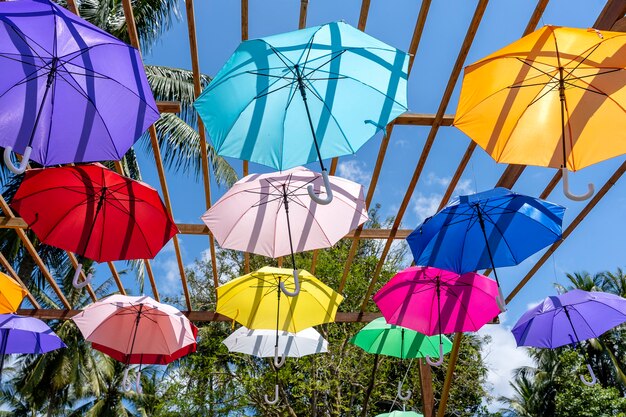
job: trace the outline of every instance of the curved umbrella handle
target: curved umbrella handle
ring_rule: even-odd
[[[270,400],[267,395],[267,394],[264,395],[264,399],[265,401],[268,405],[272,405],[276,404],[279,400],[279,388],[277,383],[275,386],[275,396],[273,400]]]
[[[430,357],[427,354],[425,357],[427,363],[432,366],[439,366],[443,363],[444,355],[443,351],[444,347],[443,348],[443,343],[439,343],[439,357],[437,361],[432,361]]]
[[[319,196],[315,194],[312,184],[307,187],[308,193],[311,199],[317,203],[322,205],[326,205],[333,201],[333,195],[329,178],[328,172],[324,169],[321,173],[323,178],[324,186],[326,190],[327,196],[325,199],[320,198]]]
[[[26,147],[20,164],[16,167],[11,160],[11,154],[13,149],[11,146],[7,146],[4,150],[4,160],[5,164],[9,169],[11,171],[16,174],[22,174],[27,168],[32,150],[31,146]]]
[[[78,263],[72,282],[73,286],[77,289],[81,289],[88,285],[92,282],[93,278],[92,274],[90,273],[88,274],[86,278],[83,282],[79,282],[78,279],[80,275],[82,268],[82,263]]]
[[[136,392],[141,395],[143,392],[141,384],[141,370],[138,370],[137,372],[135,384],[136,388]]]
[[[273,357],[274,364],[276,368],[280,368],[285,364],[286,358],[286,354],[284,353],[279,357],[278,351],[278,347],[276,346],[274,350],[274,359]]]
[[[124,374],[121,385],[122,385],[122,389],[125,391],[130,391],[132,387],[132,384],[130,380],[129,379],[129,374],[128,376],[130,369],[128,366],[124,372]]]
[[[298,295],[300,291],[300,284],[298,276],[299,272],[296,268],[293,271],[294,283],[295,287],[293,292],[287,290],[284,284],[285,283],[281,281],[279,285],[282,292],[286,295],[292,297],[294,297]]]
[[[397,393],[398,398],[403,401],[406,401],[410,399],[412,395],[412,391],[411,390],[407,390],[405,394],[402,393],[402,388],[403,382],[401,379],[398,384]]]
[[[506,301],[503,295],[501,287],[498,286],[498,295],[496,298],[496,302],[499,308],[502,313],[507,311],[506,305]]]
[[[580,195],[575,195],[570,192],[569,183],[568,172],[567,168],[561,168],[562,175],[563,189],[564,195],[569,199],[575,201],[584,201],[590,198],[594,194],[595,190],[594,185],[591,183],[588,184],[588,190],[586,194]]]
[[[590,364],[587,364],[587,368],[589,373],[591,376],[591,381],[587,381],[585,377],[583,375],[579,375],[581,381],[587,386],[592,386],[596,384],[597,380],[596,376],[591,367]]]

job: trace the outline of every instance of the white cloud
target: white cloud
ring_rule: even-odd
[[[442,187],[446,187],[450,184],[451,178],[449,177],[441,177],[437,176],[434,172],[429,172],[426,177],[425,180],[426,185],[436,185]]]
[[[463,195],[472,194],[476,191],[470,179],[461,179],[457,184],[453,193],[453,195]]]
[[[152,263],[153,269],[155,272],[155,279],[157,282],[159,290],[164,294],[171,295],[180,292],[181,284],[180,272],[172,239],[159,253]],[[184,254],[185,250],[182,239],[179,238],[179,246],[182,254]],[[145,286],[149,286],[147,280]],[[146,281],[148,278],[146,274]]]
[[[341,161],[337,169],[338,176],[345,178],[358,183],[362,184],[367,187],[371,179],[371,174],[365,171],[366,167],[366,164],[357,160],[349,160],[345,161]]]
[[[436,213],[442,198],[442,195],[436,194],[425,195],[421,193],[417,193],[412,200],[412,209],[416,216],[418,222],[420,222]]]
[[[451,181],[451,177],[441,177],[437,176],[434,172],[429,172],[424,181],[426,185],[430,186],[434,186],[441,190],[445,190],[450,185]],[[475,192],[475,188],[471,179],[460,179],[456,185],[454,190],[452,194],[453,196],[470,194]]]
[[[482,336],[487,335],[491,337],[490,343],[483,344],[482,351],[483,360],[488,369],[487,381],[489,390],[491,395],[494,400],[488,405],[489,411],[494,412],[503,407],[503,404],[497,401],[497,397],[504,396],[510,397],[514,395],[514,391],[509,383],[513,377],[513,371],[518,368],[524,366],[532,366],[533,362],[527,353],[526,349],[522,347],[518,348],[510,327],[501,324],[499,325],[486,325],[477,333]],[[506,314],[500,315],[501,323],[506,322]]]

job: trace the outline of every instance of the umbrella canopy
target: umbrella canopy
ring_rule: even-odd
[[[614,126],[626,123],[626,51],[626,37],[624,33],[552,26],[545,26],[484,58],[466,68],[454,124],[499,162],[514,164],[534,165],[568,169],[574,171],[595,163],[626,153],[626,134],[621,131],[616,132]]]
[[[2,354],[40,354],[66,347],[62,340],[54,333],[46,323],[34,317],[25,317],[13,314],[2,314],[0,317],[0,350]]]
[[[238,181],[202,217],[221,247],[231,249],[254,253],[274,258],[292,253],[324,248],[332,246],[347,234],[368,219],[362,186],[351,181],[337,177],[330,177],[331,188],[335,196],[332,203],[325,205],[317,205],[308,196],[306,188],[311,184],[318,191],[322,183],[322,176],[301,166],[287,171],[264,174],[252,174]],[[290,239],[284,239],[288,232]]]
[[[498,291],[496,282],[484,276],[474,273],[459,274],[435,268],[412,266],[398,273],[374,295],[373,299],[388,323],[399,325],[429,335],[457,332],[476,331],[498,315],[500,311],[496,302]]]
[[[626,322],[626,299],[613,294],[598,292],[588,292],[579,289],[575,289],[561,295],[548,297],[538,305],[524,313],[512,329],[513,334],[519,346],[529,346],[543,348],[555,348],[566,345],[575,344],[588,339],[597,337],[609,330]]]
[[[369,323],[355,335],[349,341],[369,353],[376,354],[381,354],[396,357],[403,359],[412,358],[420,358],[428,356],[436,357],[439,353],[439,335],[429,337],[421,333],[400,326],[387,323],[384,317],[380,317]],[[442,335],[444,350],[444,354],[450,352],[453,343],[446,337]]]
[[[276,329],[296,333],[309,327],[325,323],[333,322],[339,305],[344,298],[331,289],[305,270],[301,270],[299,274],[301,290],[297,297],[281,297],[280,283],[291,289],[295,286],[292,270],[283,268],[265,267],[259,270],[235,279],[217,288],[217,312],[231,318],[244,326],[253,329]]]
[[[160,117],[148,83],[139,52],[102,30],[63,8],[47,0],[0,2],[0,61],[4,70],[0,82],[0,112],[4,115],[0,120],[0,146],[13,149],[45,166],[75,162],[119,160],[149,126]],[[25,169],[28,157],[21,165]]]
[[[76,253],[99,262],[134,259],[153,258],[178,230],[155,189],[144,183],[121,176],[99,164],[77,166],[29,170],[12,201],[11,205],[24,219],[43,243]]]
[[[245,327],[241,327],[221,342],[228,347],[229,352],[237,352],[260,357],[271,357],[275,356],[275,347],[276,339],[275,330],[261,329],[252,330]],[[280,331],[278,337],[278,355],[290,357],[302,357],[308,355],[320,353],[324,353],[328,351],[328,343],[314,328],[308,328],[295,333]]]
[[[365,142],[392,120],[407,110],[407,74],[409,55],[373,38],[343,22],[335,22],[324,25],[243,42],[229,59],[195,103],[218,154],[259,163],[281,170],[332,157],[355,153]]]
[[[413,411],[401,411],[397,410],[389,413],[385,413],[377,415],[376,417],[424,417],[423,414],[418,413]]]
[[[135,296],[113,295],[90,305],[72,318],[87,341],[92,342],[92,347],[126,364],[167,364],[196,350],[196,342],[197,328],[176,308],[158,302],[148,296]]]
[[[7,275],[0,272],[0,314],[11,313],[15,312],[19,307],[23,299],[27,295],[27,290]]]

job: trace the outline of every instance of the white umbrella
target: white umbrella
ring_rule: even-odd
[[[259,329],[253,330],[242,326],[226,338],[223,342],[231,352],[238,352],[259,357],[275,357],[276,337],[276,329]],[[282,331],[278,331],[278,348],[279,356],[288,357],[302,357],[308,355],[327,352],[328,348],[328,343],[314,328],[308,328],[296,333]]]

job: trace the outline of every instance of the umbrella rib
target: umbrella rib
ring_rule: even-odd
[[[25,83],[33,81],[41,77],[44,77],[48,75],[47,73],[41,74],[37,74],[40,71],[36,70],[35,70],[24,78],[19,81],[18,82],[11,86],[1,94],[0,93],[0,98],[1,98],[10,91],[14,88]],[[33,78],[28,78],[35,74],[39,75],[36,76]]]
[[[609,95],[598,88],[594,86],[592,87],[595,88],[599,91],[610,101],[619,107],[621,110],[626,111],[626,109],[622,106],[615,100]],[[591,87],[591,84],[590,84],[583,80],[581,80],[581,82]]]
[[[45,159],[47,159],[47,155],[49,154],[49,150],[50,144],[52,141],[48,138],[51,138],[52,126],[54,118],[54,112],[55,108],[54,103],[55,103],[56,87],[56,78],[58,73],[55,71],[53,75],[54,77],[51,87],[50,106],[50,111],[48,127],[48,132],[47,134],[48,140],[46,142]],[[56,25],[55,27],[55,52],[56,50]],[[42,101],[41,105],[42,107],[46,104]]]
[[[56,229],[62,222],[68,219],[70,213],[82,206],[89,203],[89,196],[83,201],[79,202],[68,209],[64,216],[57,220],[53,226],[49,228],[48,232],[42,237],[40,237],[40,241],[44,241],[48,239],[48,238]],[[92,204],[94,203],[92,200]],[[80,254],[83,255],[85,254]]]
[[[520,261],[518,261],[512,249],[499,226],[494,221],[489,214],[485,212],[484,214],[486,218],[494,227],[498,232],[500,235],[501,239],[505,244],[508,249],[508,250],[516,264],[519,264]],[[489,242],[486,242],[487,245],[489,245]],[[494,268],[497,265],[493,265]]]
[[[37,46],[51,57],[54,55],[45,48],[33,39],[27,35],[16,28],[13,23],[11,23],[6,25],[11,28],[21,39],[30,50],[38,57],[43,60],[43,57],[36,52],[31,46],[31,43]],[[56,23],[55,28],[56,30]]]
[[[37,64],[31,61],[27,61],[18,59],[16,58],[17,57],[37,58],[39,57],[32,55],[25,55],[6,53],[1,53],[0,51],[0,57],[9,60],[32,66],[38,69],[42,69],[49,65],[49,64],[42,60],[42,64]],[[14,54],[16,57],[9,56]]]
[[[273,90],[266,89],[262,94],[259,94],[253,98],[253,100],[257,100],[266,96],[284,89],[290,87],[296,83],[297,81],[293,80],[292,81],[288,83]],[[278,79],[272,86],[273,85],[279,81]],[[247,105],[246,108],[248,107]]]

